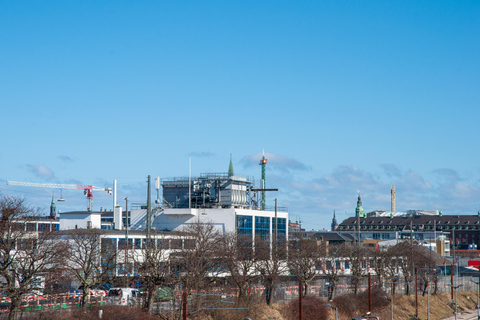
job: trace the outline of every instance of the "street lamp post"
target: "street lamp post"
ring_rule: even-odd
[[[325,304],[325,306],[327,306],[333,309],[334,309],[335,313],[335,320],[338,320],[338,308],[330,304]]]
[[[476,304],[477,314],[477,320],[480,320],[480,315],[479,311],[480,313],[479,304],[479,292],[480,282],[478,281],[471,280],[476,284],[477,284],[477,300]]]
[[[372,319],[380,320],[379,319],[379,317],[377,316],[370,315],[372,314],[369,312],[367,312],[367,314],[361,316],[361,318]],[[353,318],[356,319],[358,318]]]
[[[391,320],[393,320],[393,299],[386,296],[381,296],[381,298],[388,299],[386,300],[390,301],[391,307]]]
[[[455,307],[454,311],[455,315],[455,320],[457,320],[457,289],[462,286],[464,285],[460,284],[455,286],[451,284],[446,284],[449,286],[451,286],[454,290],[454,301]]]
[[[429,320],[429,293],[428,288],[424,288],[426,289],[420,289],[422,292],[427,294],[427,320]]]

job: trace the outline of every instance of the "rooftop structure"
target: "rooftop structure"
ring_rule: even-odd
[[[250,190],[254,184],[253,177],[233,175],[233,170],[227,173],[203,173],[198,177],[190,178],[178,177],[170,179],[162,179],[164,207],[169,208],[225,208],[229,207],[244,208],[250,208],[254,204]]]
[[[232,156],[230,156],[229,168],[227,173],[203,173],[198,177],[178,177],[162,180],[164,208],[228,208],[232,207],[239,208],[256,208],[258,201],[255,201],[256,194],[252,192],[255,182],[253,177],[235,174],[233,167]]]

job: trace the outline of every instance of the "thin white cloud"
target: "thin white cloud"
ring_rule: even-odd
[[[279,154],[268,152],[270,153],[265,153],[265,158],[268,158],[267,164],[268,168],[275,171],[286,173],[297,171],[309,171],[311,170],[308,166],[301,162],[293,158],[284,156]],[[263,155],[262,153],[258,153],[247,156],[244,156],[240,161],[243,165],[244,168],[254,167],[258,165]]]
[[[381,164],[380,167],[382,167],[385,173],[388,177],[397,177],[401,176],[402,172],[401,171],[396,165],[392,164]]]
[[[390,188],[393,183],[396,187],[396,208],[398,212],[413,209],[422,209],[441,210],[446,214],[472,214],[480,209],[480,201],[477,196],[480,192],[479,181],[469,182],[454,170],[450,169],[438,169],[433,172],[443,177],[439,180],[431,180],[414,171],[402,171],[395,166],[380,166],[384,170],[388,169],[392,174],[379,175],[348,165],[342,165],[329,172],[319,176],[305,179],[294,175],[271,174],[266,178],[269,186],[279,188],[278,196],[281,206],[287,206],[291,215],[301,216],[303,220],[326,226],[330,223],[332,213],[334,209],[341,213],[339,220],[354,214],[359,189],[361,195],[365,212],[377,210],[390,210],[391,202]],[[272,194],[268,194],[269,198],[276,197]]]
[[[27,170],[31,172],[37,176],[39,178],[50,180],[55,178],[55,176],[54,172],[50,169],[43,165],[35,165],[27,164],[26,166]]]

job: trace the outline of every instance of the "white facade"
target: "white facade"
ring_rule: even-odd
[[[247,217],[251,217],[252,228],[252,236],[255,237],[256,223],[256,217],[264,217],[269,218],[270,228],[270,236],[275,228],[274,224],[275,212],[270,211],[236,208],[201,208],[197,209],[179,208],[167,208],[153,216],[153,222],[152,226],[157,230],[176,231],[181,231],[189,225],[197,223],[206,223],[213,224],[220,234],[232,233],[236,232],[238,227],[237,222],[237,216]],[[277,219],[284,219],[288,222],[288,212],[276,212]]]
[[[60,213],[60,230],[77,229],[85,229],[90,228],[101,229],[101,212],[76,211],[72,212],[65,212]]]

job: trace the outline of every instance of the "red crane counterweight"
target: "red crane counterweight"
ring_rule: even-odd
[[[91,212],[93,208],[93,190],[101,190],[106,191],[110,194],[112,194],[112,188],[107,188],[97,187],[90,185],[66,184],[33,183],[27,182],[7,181],[7,185],[21,186],[30,187],[51,188],[64,189],[71,189],[84,190],[84,194],[87,198],[87,210]]]

